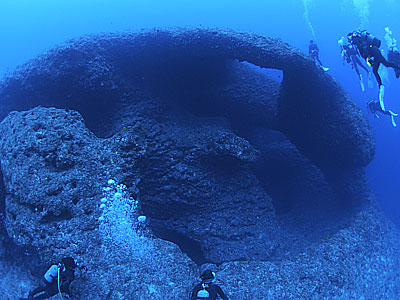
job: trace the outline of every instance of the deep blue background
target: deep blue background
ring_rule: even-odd
[[[142,0],[8,0],[0,0],[0,77],[9,72],[18,65],[61,42],[84,34],[111,31],[137,30],[142,28],[180,26],[222,27],[254,32],[280,38],[306,52],[308,41],[314,38],[320,47],[320,57],[324,64],[330,68],[329,73],[338,80],[351,95],[356,103],[367,113],[365,106],[367,100],[378,97],[377,87],[362,94],[356,74],[348,65],[342,66],[337,41],[340,37],[357,28],[366,29],[382,39],[382,49],[386,46],[383,40],[385,26],[389,26],[393,32],[393,36],[400,40],[400,1],[393,0],[299,0]],[[385,212],[400,226],[399,180],[400,172],[400,128],[392,127],[389,118],[374,119],[370,114],[369,119],[377,137],[377,155],[367,170],[369,182]],[[395,80],[392,70],[389,70],[389,83],[386,89],[385,105],[395,111],[400,112],[400,80]],[[315,38],[304,15],[306,11],[315,33]]]

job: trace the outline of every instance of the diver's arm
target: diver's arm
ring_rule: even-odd
[[[220,286],[217,286],[217,292],[222,299],[227,300],[228,300],[227,296],[225,295]]]

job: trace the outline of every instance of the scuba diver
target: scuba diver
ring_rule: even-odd
[[[212,283],[215,278],[215,273],[210,270],[205,270],[200,277],[202,282],[198,284],[193,288],[190,299],[193,300],[201,299],[208,300],[216,300],[218,295],[224,300],[228,300],[227,296],[224,294],[220,286],[216,284]]]
[[[384,92],[384,85],[382,84],[382,80],[378,72],[380,64],[382,64],[387,67],[392,67],[392,68],[400,70],[400,65],[392,62],[387,61],[382,54],[379,48],[381,45],[381,41],[366,31],[364,30],[360,30],[352,32],[347,35],[349,43],[356,47],[360,55],[366,60],[367,64],[373,68],[373,73],[377,81],[379,88],[379,102],[381,107],[383,111],[385,111],[384,100],[383,102]]]
[[[67,257],[62,259],[58,265],[52,265],[43,276],[43,281],[44,285],[40,286],[33,290],[29,292],[28,298],[20,298],[20,300],[33,300],[46,299],[54,296],[59,293],[59,294],[66,293],[66,298],[69,298],[70,294],[69,287],[71,283],[75,278],[74,270],[78,267],[74,259],[70,257]]]
[[[310,40],[309,49],[309,56],[313,59],[315,63],[321,67],[324,71],[328,71],[330,69],[325,67],[324,67],[320,59],[319,58],[319,49],[316,43],[315,44],[313,40]]]
[[[388,55],[388,60],[393,63],[398,64],[400,64],[400,53],[398,49],[395,45],[393,45],[389,48]],[[394,69],[395,74],[396,78],[399,78],[400,76],[400,70],[398,69]]]
[[[389,49],[393,46],[396,46],[397,41],[395,40],[397,39],[392,38],[392,31],[388,28],[390,27],[385,27],[385,34],[384,38],[387,44],[387,48]]]
[[[384,115],[388,115],[391,117],[391,121],[393,126],[396,127],[397,125],[395,122],[394,117],[398,116],[398,114],[393,112],[390,110],[383,110],[380,105],[379,101],[376,101],[372,100],[372,101],[367,102],[367,108],[371,114],[372,112],[376,118],[380,118],[378,114],[377,114],[378,112],[384,114]]]
[[[387,44],[388,52],[388,61],[399,65],[400,63],[400,53],[397,47],[397,40],[390,35],[392,35],[392,31],[387,26],[385,29],[385,34],[384,38]],[[396,78],[400,78],[400,70],[396,69],[394,69]]]
[[[345,38],[341,36],[341,39],[339,39],[338,43],[341,49],[341,55],[344,60],[349,64],[351,64],[352,68],[355,69],[360,81],[360,84],[362,92],[364,92],[365,88],[362,75],[359,70],[358,66],[359,66],[367,72],[368,76],[368,83],[369,87],[372,87],[370,80],[370,73],[368,69],[361,61],[358,56],[359,56],[357,49],[351,44],[345,44]]]

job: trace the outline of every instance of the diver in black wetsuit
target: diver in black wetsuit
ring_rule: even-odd
[[[314,61],[315,62],[322,68],[326,71],[330,69],[328,68],[323,67],[323,65],[319,57],[319,49],[316,43],[315,44],[313,40],[310,40],[309,49],[309,55]]]
[[[379,102],[381,107],[383,111],[385,111],[384,102],[383,103],[384,87],[381,78],[378,71],[380,64],[382,64],[387,67],[392,67],[392,68],[400,70],[400,65],[386,60],[379,49],[381,45],[381,41],[380,40],[364,30],[362,31],[355,31],[348,34],[348,41],[357,48],[360,54],[367,62],[367,64],[373,68],[373,73],[378,83],[379,89]]]
[[[378,70],[381,63],[385,66],[394,68],[396,70],[400,70],[400,66],[397,64],[386,60],[383,56],[381,52],[377,47],[374,46],[369,48],[368,52],[368,56],[366,59],[368,63],[372,66],[374,75],[375,75],[377,81],[380,88],[382,85],[382,81],[379,75]]]
[[[367,109],[372,113],[373,113],[376,118],[380,118],[378,114],[377,114],[378,112],[391,117],[392,124],[395,128],[397,125],[394,119],[395,116],[398,116],[398,114],[393,112],[390,110],[383,110],[380,105],[379,101],[376,101],[372,100],[367,103]]]
[[[74,272],[77,266],[73,258],[67,257],[62,259],[61,263],[57,265],[52,265],[44,275],[43,280],[44,285],[38,287],[33,290],[29,294],[28,298],[20,298],[20,300],[36,300],[47,299],[54,296],[59,293],[66,293],[65,299],[70,296],[69,287],[71,283],[75,278]]]
[[[202,281],[202,282],[195,286],[192,291],[190,299],[193,300],[201,299],[208,300],[213,300],[217,299],[218,294],[223,300],[228,300],[227,296],[224,293],[219,285],[212,283],[212,282],[215,278],[215,273],[210,270],[205,270],[200,277]]]
[[[358,66],[359,66],[367,72],[369,78],[370,74],[370,73],[368,69],[361,61],[358,56],[359,56],[357,49],[351,44],[345,44],[344,41],[344,37],[343,37],[337,42],[340,46],[341,50],[341,54],[342,58],[354,68],[360,80],[360,82],[361,88],[364,93],[365,89],[363,81],[363,78],[359,70]]]

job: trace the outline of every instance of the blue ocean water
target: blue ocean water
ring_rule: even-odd
[[[350,94],[354,100],[367,114],[365,102],[378,96],[377,87],[361,92],[357,76],[349,65],[342,65],[337,42],[340,37],[355,29],[366,29],[383,40],[385,26],[389,26],[393,33],[393,37],[400,40],[400,20],[396,12],[400,12],[400,2],[393,0],[343,0],[339,1],[285,0],[278,1],[266,0],[203,1],[183,0],[164,1],[158,0],[136,1],[122,0],[109,1],[47,0],[1,0],[0,5],[0,36],[2,41],[0,49],[0,77],[11,71],[18,65],[65,40],[86,34],[113,31],[138,30],[144,28],[182,26],[231,28],[237,30],[254,32],[280,38],[306,52],[309,39],[315,39],[320,49],[320,57],[323,63],[330,68],[329,72]],[[383,209],[394,222],[400,226],[400,206],[398,194],[398,178],[400,174],[400,129],[392,127],[389,118],[374,119],[370,114],[368,117],[376,135],[377,152],[375,158],[367,168],[369,182]],[[395,79],[393,71],[389,69],[386,87],[386,105],[395,112],[400,111],[400,80]],[[381,47],[385,50],[385,41]]]

